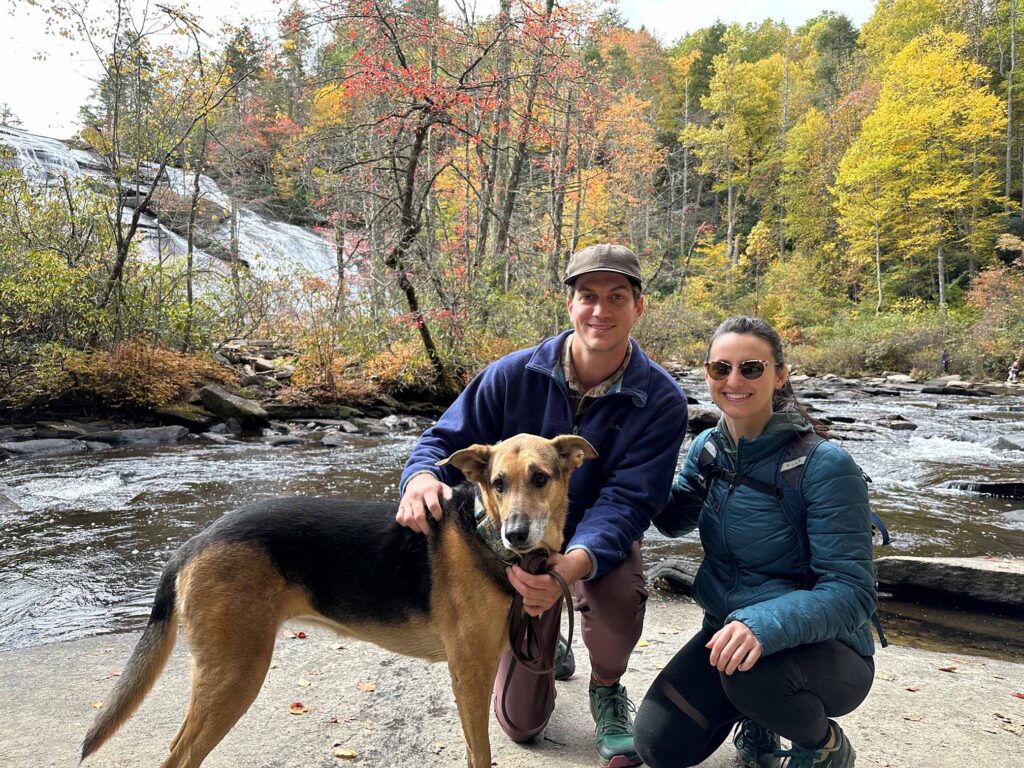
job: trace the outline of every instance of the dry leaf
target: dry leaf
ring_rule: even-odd
[[[887,673],[876,673],[876,679],[887,681],[893,681],[896,679],[895,675]]]
[[[436,742],[433,748],[434,755],[440,755],[442,751],[446,750],[446,744],[442,742]]]
[[[336,758],[346,760],[356,760],[359,754],[354,750],[348,748],[336,747],[333,751],[333,756]]]
[[[338,643],[333,646],[334,651],[335,650],[341,650],[345,649],[345,645],[340,643]]]
[[[649,645],[648,641],[644,640],[640,640],[637,645],[638,648],[644,648],[649,647]]]
[[[364,692],[373,692],[377,689],[375,683],[371,682],[362,681],[357,684],[357,688]]]
[[[300,679],[297,684],[299,687],[303,687],[303,688],[307,687],[311,685],[311,682],[307,679]]]
[[[101,709],[104,705],[104,701],[100,700],[95,700],[90,703],[91,707],[95,709]]]
[[[272,662],[271,663],[269,666],[270,669],[276,669],[277,667],[278,666],[276,661]]]
[[[912,686],[908,686],[904,689],[910,692],[917,692],[921,690],[919,686],[918,686],[910,685]]]
[[[296,715],[301,715],[310,711],[302,702],[297,701],[291,703],[289,709],[290,713]]]
[[[952,673],[956,672],[957,668],[956,666],[948,666],[946,667],[938,667],[939,671],[948,672],[948,673]]]
[[[1011,695],[1019,699],[1024,699],[1024,693],[1018,692],[1012,692]]]
[[[290,639],[306,639],[307,636],[305,632],[301,631],[294,631],[287,629],[283,629],[283,637]]]
[[[903,718],[905,720],[914,722],[918,722],[922,720],[921,716],[912,714],[908,715],[904,715]]]

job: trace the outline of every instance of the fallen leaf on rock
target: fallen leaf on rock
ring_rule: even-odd
[[[338,747],[333,750],[333,756],[336,758],[346,760],[354,760],[358,757],[358,753],[354,750],[347,748]]]
[[[311,682],[307,679],[300,679],[297,684],[299,687],[303,687],[303,688],[307,687],[311,685]]]
[[[290,639],[306,639],[307,636],[305,632],[301,631],[294,631],[287,629],[283,629],[283,637]]]
[[[271,663],[269,666],[270,669],[276,669],[277,667],[278,666],[276,661],[272,662]]]
[[[301,715],[310,711],[302,702],[297,701],[291,703],[289,709],[290,713],[294,715]]]
[[[376,689],[376,685],[372,682],[362,681],[357,684],[357,688],[364,692],[374,692]]]
[[[912,685],[908,686],[904,689],[910,692],[918,692],[920,691],[920,687]]]
[[[340,643],[336,643],[338,644],[333,645],[333,649],[336,650],[341,650],[345,649],[345,645]]]
[[[99,709],[104,706],[104,702],[101,700],[95,700],[90,703],[91,707],[95,709]]]
[[[1024,699],[1024,693],[1018,692],[1012,692],[1011,695],[1019,699]]]
[[[640,640],[637,645],[638,648],[644,648],[649,647],[649,645],[648,641],[644,640]]]
[[[876,679],[887,681],[893,681],[896,679],[895,675],[888,673],[876,673]]]
[[[445,750],[447,745],[443,742],[439,742],[434,745],[433,749],[433,753],[436,755],[442,754],[440,753]]]
[[[921,716],[912,714],[908,715],[904,715],[902,719],[913,722],[918,722],[922,720]]]
[[[955,673],[958,667],[954,666],[948,666],[946,667],[939,667],[938,670],[949,673]]]

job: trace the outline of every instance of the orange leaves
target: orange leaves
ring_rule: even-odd
[[[295,701],[290,704],[289,708],[289,712],[294,715],[302,715],[307,713],[311,710],[299,701]]]

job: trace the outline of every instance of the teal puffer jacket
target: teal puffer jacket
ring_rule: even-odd
[[[693,596],[713,624],[741,621],[755,633],[766,655],[801,645],[837,638],[864,656],[875,652],[870,623],[877,603],[868,494],[863,474],[847,452],[830,440],[822,443],[809,455],[801,486],[806,506],[810,563],[803,560],[798,534],[777,499],[743,484],[731,487],[722,479],[715,480],[706,494],[699,482],[698,457],[706,439],[718,442],[717,464],[774,486],[780,453],[796,433],[810,428],[796,413],[776,413],[766,430],[757,438],[734,445],[724,421],[695,438],[672,488],[670,503],[656,522],[663,531],[676,536],[698,527],[705,555],[694,583]]]

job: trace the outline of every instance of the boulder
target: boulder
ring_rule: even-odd
[[[321,444],[326,447],[345,447],[349,444],[341,435],[336,432],[326,432],[323,436],[320,441]]]
[[[87,433],[82,427],[65,423],[44,421],[38,422],[34,430],[36,438],[43,439],[51,439],[55,438],[62,439],[67,438],[71,439],[79,437]]]
[[[886,382],[898,384],[911,384],[915,383],[915,379],[909,375],[903,374],[890,374],[885,377]]]
[[[879,588],[896,596],[933,597],[966,604],[977,603],[1016,611],[1024,609],[1024,559],[1005,557],[936,558],[926,557],[892,556],[875,560]]]
[[[89,441],[112,444],[124,445],[129,444],[136,445],[176,443],[189,433],[188,428],[178,425],[173,426],[115,430],[87,434]]]
[[[277,403],[267,403],[264,410],[274,419],[287,420],[304,420],[325,419],[346,420],[356,417],[360,417],[365,415],[361,410],[343,405],[296,406]]]
[[[210,432],[205,432],[199,436],[204,440],[217,445],[229,445],[237,442],[221,434]]]
[[[234,395],[218,385],[210,384],[199,390],[204,406],[212,412],[226,419],[234,417],[245,427],[268,424],[270,418],[267,412],[256,402]]]
[[[390,434],[390,430],[378,420],[363,418],[355,418],[351,421],[363,434],[372,435],[386,435]]]
[[[700,563],[683,557],[669,557],[661,561],[648,570],[647,575],[649,580],[655,583],[660,582],[670,591],[691,596],[693,583]]]
[[[721,412],[714,408],[689,407],[688,412],[688,429],[691,433],[698,434],[706,429],[715,427],[721,417]]]
[[[1024,446],[1018,444],[1011,441],[1004,437],[1000,437],[990,443],[990,447],[994,450],[1005,451],[1024,451]]]
[[[880,425],[896,431],[911,431],[916,430],[919,426],[899,415],[893,415],[879,421]]]
[[[287,446],[300,445],[305,442],[302,438],[295,435],[276,435],[268,438],[266,443],[274,447],[282,447]]]
[[[27,440],[18,442],[0,442],[0,452],[9,456],[55,456],[70,455],[86,451],[88,447],[82,442],[76,439],[59,438]]]
[[[155,409],[154,413],[164,421],[186,427],[191,431],[202,432],[209,428],[217,420],[217,416],[204,408],[200,406],[188,403],[175,403]]]

